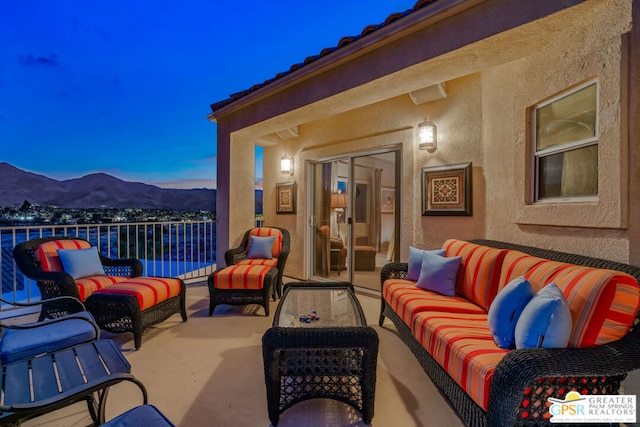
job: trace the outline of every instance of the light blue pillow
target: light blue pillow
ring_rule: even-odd
[[[64,270],[67,273],[75,279],[91,276],[101,276],[105,275],[104,269],[100,260],[98,252],[96,247],[89,247],[91,248],[79,249],[57,249],[57,253],[59,257]]]
[[[462,258],[461,256],[453,257],[445,257],[434,254],[428,251],[424,251],[419,278],[416,284],[417,287],[433,291],[446,296],[455,296],[455,285],[458,271]]]
[[[572,320],[568,303],[562,292],[555,283],[550,283],[538,292],[524,309],[516,325],[515,334],[516,348],[533,348],[537,347],[552,348],[565,348],[569,341],[572,325]]]
[[[414,247],[410,246],[409,249],[409,256],[408,267],[407,280],[417,281],[419,277],[422,264],[423,254],[425,250],[418,249]],[[446,251],[443,249],[436,250],[427,251],[440,256],[445,256]]]
[[[525,307],[535,295],[535,293],[529,281],[521,276],[510,281],[497,295],[491,305],[488,312],[488,323],[492,333],[494,340],[499,347],[507,349],[513,348],[515,344],[515,330],[517,322],[521,314]]]
[[[249,250],[246,258],[253,259],[272,259],[272,250],[274,242],[276,237],[274,236],[263,237],[255,236],[250,236]]]

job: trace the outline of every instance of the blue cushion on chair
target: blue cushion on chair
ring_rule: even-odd
[[[84,249],[58,249],[57,252],[64,270],[75,279],[92,276],[105,275],[104,269],[100,260],[96,246]]]
[[[264,237],[254,236],[250,236],[249,248],[247,258],[252,259],[272,259],[272,253],[273,245],[275,241],[275,236]]]
[[[31,324],[38,326],[26,329],[3,328],[3,335],[0,341],[0,363],[3,365],[49,352],[69,347],[78,344],[91,341],[98,338],[98,334],[93,316],[89,312],[85,311],[60,318]]]
[[[444,249],[432,250],[427,251],[423,250],[410,246],[409,249],[409,258],[408,265],[407,280],[417,281],[420,275],[424,251],[429,252],[441,256],[445,256],[446,251]]]

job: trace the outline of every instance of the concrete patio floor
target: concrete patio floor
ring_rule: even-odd
[[[178,314],[148,331],[139,350],[134,350],[132,335],[102,333],[102,338],[111,339],[122,349],[132,366],[132,372],[147,388],[150,403],[156,405],[176,426],[270,426],[267,411],[261,348],[261,336],[270,327],[277,302],[271,302],[271,315],[265,318],[263,308],[256,305],[244,306],[218,306],[212,317],[208,317],[208,289],[205,282],[187,286],[187,307],[189,318],[184,324]],[[380,338],[373,426],[460,426],[464,425],[431,382],[409,350],[401,341],[390,322],[381,328],[377,324],[380,301],[374,297],[358,294],[369,324],[375,328]],[[313,399],[296,405],[281,414],[279,427],[364,426],[360,413],[343,403],[327,399]],[[27,422],[23,426],[71,427],[88,425],[91,421],[83,402]],[[141,403],[142,398],[138,388],[127,382],[110,388],[107,407],[107,420]]]

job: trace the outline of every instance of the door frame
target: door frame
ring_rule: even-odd
[[[394,166],[395,196],[394,205],[394,235],[393,260],[397,262],[400,258],[401,214],[400,194],[402,193],[402,144],[398,144],[379,148],[339,154],[325,158],[311,159],[306,160],[306,182],[307,182],[305,218],[306,238],[305,263],[308,279],[315,281],[344,281],[346,276],[331,276],[330,265],[328,277],[316,276],[314,272],[314,258],[315,254],[314,243],[314,199],[316,188],[316,182],[313,169],[320,164],[337,161],[347,161],[348,179],[348,204],[347,211],[349,215],[345,220],[347,227],[345,238],[348,243],[346,280],[352,283],[355,269],[353,264],[354,254],[354,232],[353,221],[354,197],[353,190],[355,179],[355,160],[359,158],[381,154],[395,153]]]

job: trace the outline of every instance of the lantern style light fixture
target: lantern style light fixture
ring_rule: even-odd
[[[284,155],[281,159],[281,170],[280,170],[282,174],[287,174],[293,176],[294,172],[294,161],[293,156],[290,157],[286,155]]]
[[[435,124],[431,121],[426,120],[418,125],[418,137],[419,149],[426,150],[431,153],[435,152],[437,148],[437,128]]]

